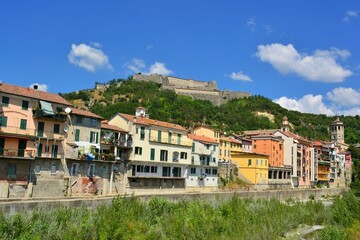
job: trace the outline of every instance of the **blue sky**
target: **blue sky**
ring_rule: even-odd
[[[67,92],[94,87],[95,82],[105,82],[117,78],[125,78],[137,72],[145,74],[156,73],[190,79],[206,81],[216,80],[220,89],[249,92],[267,97],[287,108],[304,112],[321,113],[329,115],[341,114],[350,115],[360,115],[360,84],[359,80],[360,66],[360,2],[355,0],[343,1],[219,1],[202,0],[196,1],[144,1],[137,0],[127,1],[5,1],[0,1],[0,80],[7,83],[23,86],[29,86],[35,83],[40,84],[46,90],[53,93]]]

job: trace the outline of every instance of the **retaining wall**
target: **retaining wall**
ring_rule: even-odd
[[[187,193],[179,192],[172,193],[171,190],[154,193],[141,194],[137,193],[135,196],[141,200],[146,201],[155,196],[160,196],[168,199],[172,201],[187,200],[196,200],[207,201],[215,204],[219,202],[230,200],[235,194],[241,198],[268,199],[266,200],[275,199],[282,201],[289,199],[299,200],[320,199],[326,196],[336,196],[341,195],[347,191],[347,188],[328,188],[326,189],[289,190],[256,191],[232,191],[200,192]],[[96,208],[103,204],[110,204],[112,200],[115,196],[111,197],[103,197],[81,198],[68,198],[48,199],[12,200],[0,201],[0,210],[6,215],[12,215],[18,212],[22,212],[22,213],[38,209],[47,210],[56,207],[66,207],[70,208],[83,206],[87,208]]]

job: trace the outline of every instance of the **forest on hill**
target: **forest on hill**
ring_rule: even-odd
[[[96,114],[108,119],[120,112],[130,114],[135,114],[135,107],[142,106],[147,109],[150,118],[176,123],[184,126],[188,128],[192,128],[198,125],[203,124],[222,130],[228,133],[233,132],[240,133],[245,130],[268,129],[275,129],[280,128],[283,116],[287,116],[292,127],[292,131],[311,140],[330,140],[329,124],[336,118],[320,114],[312,114],[302,113],[295,111],[290,111],[284,108],[265,97],[256,95],[246,98],[232,100],[220,106],[213,106],[209,101],[192,99],[191,97],[178,95],[173,91],[169,90],[160,90],[159,84],[151,82],[143,82],[133,81],[130,76],[129,79],[115,79],[110,81],[101,88],[88,89],[67,93],[59,93],[66,99],[75,105],[85,107]],[[360,143],[360,117],[358,116],[339,116],[341,121],[345,123],[345,139],[346,143],[351,144]]]

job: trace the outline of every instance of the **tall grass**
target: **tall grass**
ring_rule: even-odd
[[[229,201],[213,205],[207,202],[197,200],[172,202],[163,198],[155,197],[145,203],[136,198],[117,198],[108,206],[103,205],[97,209],[91,210],[84,207],[76,208],[59,208],[48,211],[36,211],[25,215],[19,214],[7,217],[0,213],[0,239],[152,239],[156,240],[167,239],[277,239],[290,229],[302,224],[312,225],[316,224],[334,226],[333,228],[325,228],[322,235],[328,239],[334,236],[350,236],[356,234],[356,229],[359,229],[359,220],[354,231],[346,232],[346,228],[351,226],[360,216],[360,204],[358,199],[351,194],[342,198],[336,199],[333,207],[325,208],[321,202],[309,201],[305,203],[297,202],[289,204],[280,202],[276,200],[262,200],[240,199],[236,195]]]

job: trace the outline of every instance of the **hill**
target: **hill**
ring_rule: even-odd
[[[63,97],[77,106],[86,108],[95,113],[107,119],[119,112],[131,114],[135,114],[135,107],[142,106],[147,108],[150,118],[177,123],[189,128],[194,127],[200,124],[206,124],[215,128],[228,132],[234,131],[239,133],[244,130],[267,129],[272,129],[280,127],[283,116],[287,116],[293,128],[293,131],[309,139],[330,140],[329,125],[334,118],[323,115],[301,113],[296,111],[290,111],[273,102],[269,99],[262,96],[252,96],[245,98],[231,100],[228,102],[219,106],[213,106],[210,101],[202,100],[196,100],[186,96],[177,95],[174,91],[161,89],[159,83],[134,81],[131,78],[127,79],[115,79],[110,81],[106,84],[99,84],[93,89],[82,90],[75,92],[61,94]],[[340,120],[344,122],[345,126],[345,142],[351,144],[360,142],[360,116],[340,116]]]

